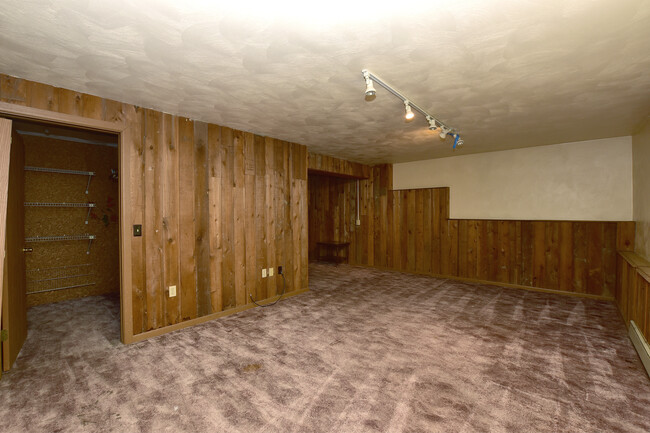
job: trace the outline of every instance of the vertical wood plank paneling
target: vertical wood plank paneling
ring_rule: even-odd
[[[195,173],[194,164],[194,123],[189,119],[181,117],[178,121],[179,131],[179,186],[181,192],[179,198],[179,226],[180,230],[179,255],[180,282],[179,299],[181,306],[181,320],[189,320],[197,317],[196,289],[195,248],[195,194],[194,177]]]
[[[131,211],[132,225],[142,225],[144,221],[144,121],[144,110],[133,107],[127,114],[126,121],[133,125],[128,131],[129,137],[128,142],[132,144],[131,148],[122,150],[130,153],[130,165],[129,170],[131,187],[129,201]],[[144,239],[140,237],[131,237],[131,251],[132,273],[131,280],[132,288],[132,318],[133,333],[137,334],[146,331],[147,315],[145,297],[146,289],[145,285],[146,273],[145,255],[144,250],[145,246]],[[126,236],[132,236],[129,232]]]
[[[211,308],[210,285],[210,243],[208,194],[209,186],[208,124],[201,122],[194,122],[194,140],[193,144],[194,170],[194,218],[195,250],[196,302],[196,310],[199,317],[210,313]]]
[[[222,212],[221,207],[223,203],[221,183],[223,179],[222,173],[223,169],[222,159],[221,128],[215,125],[209,125],[208,134],[209,176],[209,211],[208,209],[210,239],[209,248],[210,272],[210,312],[218,312],[223,310],[223,276],[222,272],[223,262],[223,255]]]
[[[278,282],[282,277],[277,275],[276,243],[275,234],[275,214],[274,185],[275,181],[274,162],[274,144],[271,138],[266,137],[264,141],[265,151],[265,173],[264,177],[265,189],[265,211],[266,231],[265,235],[267,242],[267,263],[271,266],[275,268],[275,276],[270,278],[267,284],[267,297],[275,296],[277,292]]]
[[[604,284],[602,264],[602,259],[604,244],[604,223],[591,222],[587,224],[587,293],[597,295],[602,295],[604,288]]]
[[[161,131],[162,114],[151,110],[145,110],[145,176],[144,181],[145,201],[143,235],[145,245],[146,277],[147,330],[155,329],[164,326],[164,302],[165,296],[162,286],[162,277],[161,272],[162,264],[162,189],[160,168],[161,152]]]
[[[244,147],[243,151],[244,157],[244,236],[245,262],[245,303],[249,303],[251,295],[258,300],[261,284],[261,265],[258,269],[257,252],[255,239],[256,233],[256,204],[255,159],[254,136],[252,133],[244,133]]]
[[[558,277],[558,289],[565,291],[573,291],[573,224],[570,222],[559,222],[559,254]]]
[[[221,173],[222,178],[221,187],[222,205],[221,203],[222,226],[222,248],[223,262],[222,264],[223,310],[235,307],[236,303],[235,286],[236,288],[235,273],[235,223],[234,200],[234,140],[233,129],[222,127],[222,133],[221,162],[222,166]]]
[[[235,287],[235,306],[246,305],[246,251],[245,247],[246,211],[245,202],[246,198],[245,191],[245,141],[243,132],[234,131],[233,136],[234,166],[234,189],[233,194],[234,216],[234,265]]]
[[[255,236],[253,241],[256,249],[255,253],[256,257],[256,268],[258,272],[263,268],[269,268],[267,253],[266,214],[266,193],[265,182],[266,164],[265,155],[266,149],[263,136],[254,136],[255,192],[255,226]],[[256,287],[255,299],[266,299],[268,290],[268,280],[273,277],[259,278]]]
[[[162,200],[163,212],[163,248],[164,274],[163,287],[167,288],[172,285],[179,286],[178,236],[179,232],[178,216],[180,191],[179,187],[178,132],[178,123],[170,114],[164,114],[162,129],[163,136],[162,145],[163,162],[161,166],[163,194]],[[174,297],[169,297],[169,291],[165,290],[166,297],[165,308],[165,324],[170,325],[180,322],[180,307],[178,295]]]
[[[546,248],[545,259],[545,267],[546,271],[545,282],[545,288],[555,290],[559,289],[559,238],[559,224],[556,222],[546,222],[545,225],[545,244]]]

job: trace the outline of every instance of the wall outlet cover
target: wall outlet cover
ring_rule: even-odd
[[[169,286],[169,297],[175,297],[176,295],[176,287],[174,284],[173,286]]]
[[[267,276],[267,269],[265,268],[263,269],[262,270],[262,278],[266,278]]]
[[[269,268],[268,269],[268,276],[270,277],[274,276],[274,269],[275,268],[271,267]]]

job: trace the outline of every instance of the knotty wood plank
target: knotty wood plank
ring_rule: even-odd
[[[266,198],[265,177],[266,171],[265,150],[266,152],[264,138],[260,136],[254,136],[253,148],[255,169],[254,178],[255,197],[254,204],[254,222],[256,269],[259,273],[264,267],[268,271],[269,266],[267,254],[268,246],[266,227]],[[266,299],[268,296],[268,281],[272,278],[267,275],[267,278],[261,278],[260,274],[255,285],[255,299]]]
[[[573,275],[574,273],[573,283],[574,291],[580,293],[587,293],[587,232],[586,223],[582,222],[574,222],[573,239],[573,252],[574,256],[573,261]]]
[[[598,222],[588,222],[587,227],[587,293],[597,295],[604,295],[604,285],[602,259],[604,244],[604,223]]]
[[[188,118],[178,118],[179,140],[178,148],[179,158],[179,181],[180,185],[179,216],[180,239],[179,248],[180,290],[177,290],[181,307],[181,321],[197,318],[196,267],[194,256],[195,252],[195,201],[194,197],[195,193],[194,144],[194,123]]]
[[[471,221],[465,220],[459,220],[459,276],[465,277],[469,277],[468,262],[469,249],[468,244],[468,233],[469,229],[468,226]]]
[[[559,236],[559,223],[554,221],[545,223],[545,243],[546,247],[545,260],[545,269],[546,271],[544,288],[555,290],[559,290],[559,259],[560,255]]]
[[[509,249],[509,232],[508,221],[500,220],[497,224],[497,277],[497,281],[502,282],[509,282],[509,271],[508,267],[509,263],[509,255],[514,253],[514,251]]]
[[[559,242],[558,275],[558,289],[565,291],[573,291],[573,258],[573,223],[566,221],[559,223]]]
[[[234,208],[234,250],[235,298],[236,306],[246,305],[247,301],[246,288],[246,256],[245,233],[246,225],[245,164],[245,142],[244,133],[235,130],[233,131],[234,149],[234,166],[233,170],[234,180],[234,194],[233,198]]]
[[[221,208],[223,204],[222,197],[222,189],[221,184],[223,179],[222,174],[223,169],[222,160],[221,127],[210,124],[208,128],[209,181],[208,212],[210,240],[209,239],[210,283],[210,310],[212,314],[223,310],[223,278],[222,274],[223,260],[223,253],[222,242],[223,238],[222,229],[222,215]]]
[[[179,286],[179,261],[178,244],[179,228],[178,219],[180,192],[179,184],[178,133],[178,119],[168,114],[164,114],[162,121],[162,148],[163,162],[161,168],[162,178],[163,234],[164,280],[163,287],[167,288],[172,285]],[[180,307],[178,295],[174,297],[169,297],[169,291],[165,289],[165,325],[177,324],[180,320]]]
[[[162,284],[162,188],[160,168],[161,142],[161,133],[162,113],[146,109],[145,114],[145,147],[144,151],[145,163],[145,173],[144,184],[145,198],[143,236],[145,245],[146,279],[145,284],[146,288],[147,320],[147,330],[156,329],[164,325],[164,314],[163,307],[164,293]]]
[[[603,281],[604,288],[603,295],[608,296],[613,296],[615,292],[616,280],[616,255],[617,223],[602,223],[604,227],[604,244],[602,250],[602,259]]]
[[[197,316],[203,316],[211,313],[210,266],[210,247],[209,212],[209,170],[208,139],[208,124],[201,122],[194,122],[193,155],[194,159],[194,221],[195,261]]]
[[[415,225],[413,234],[414,238],[414,250],[415,254],[414,258],[415,270],[420,273],[426,272],[424,257],[424,202],[423,204],[424,196],[423,189],[418,189],[414,191],[414,213],[411,217],[414,221]]]
[[[423,252],[422,255],[422,261],[423,265],[422,272],[429,274],[432,272],[432,227],[434,223],[433,220],[433,195],[431,189],[422,189],[423,199],[423,231],[421,235]]]
[[[635,243],[635,221],[629,222],[617,222],[617,251],[634,251]]]
[[[274,268],[274,276],[269,278],[267,285],[267,297],[271,297],[276,295],[279,281],[282,277],[277,274],[277,267],[278,265],[276,256],[275,219],[276,212],[275,211],[274,186],[275,176],[273,168],[274,160],[274,144],[271,138],[266,137],[264,142],[265,148],[265,173],[264,177],[265,187],[265,215],[266,227],[267,249],[267,263]]]
[[[234,243],[235,239],[234,200],[234,140],[233,129],[222,127],[221,132],[222,136],[221,159],[221,174],[222,178],[221,183],[221,192],[222,202],[220,206],[222,219],[221,231],[222,235],[222,254],[223,258],[222,267],[223,291],[222,304],[224,310],[235,307],[236,303],[235,286],[235,256]]]
[[[546,247],[545,243],[546,235],[546,223],[542,221],[532,221],[533,245],[533,287],[545,287],[546,281]]]
[[[246,303],[250,302],[250,294],[256,299],[259,299],[261,275],[261,265],[258,269],[256,245],[256,207],[255,162],[254,135],[251,133],[244,133],[244,195],[245,193],[244,220],[245,266],[245,285],[246,289],[245,298]]]
[[[129,137],[124,141],[131,146],[124,152],[130,152],[129,182],[130,186],[130,196],[128,201],[131,211],[131,225],[143,225],[144,219],[144,110],[131,106],[126,115],[126,122],[132,125],[128,131]],[[145,300],[145,265],[144,242],[142,237],[132,237],[132,233],[124,234],[131,237],[131,262],[132,266],[131,279],[132,331],[134,335],[145,331],[147,314]]]
[[[493,281],[497,281],[498,271],[499,252],[498,249],[498,221],[492,220],[486,221],[487,231],[488,259],[488,280]]]

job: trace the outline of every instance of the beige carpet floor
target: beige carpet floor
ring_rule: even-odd
[[[30,333],[14,369],[0,379],[0,432],[364,432],[650,432],[650,381],[626,335],[625,326],[612,303],[345,266],[310,264],[310,291],[267,308],[259,308],[128,346],[119,344],[119,305],[116,298],[95,297],[35,307],[29,311]]]

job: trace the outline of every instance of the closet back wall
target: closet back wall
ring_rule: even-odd
[[[118,167],[117,148],[61,140],[23,134],[26,166],[66,169],[96,172],[90,183],[89,193],[85,194],[88,176],[25,171],[25,202],[80,203],[95,203],[87,223],[88,208],[25,207],[25,237],[92,234],[97,237],[92,242],[88,255],[88,241],[37,242],[26,244],[34,250],[26,256],[28,306],[94,295],[119,292],[119,255],[118,182],[109,179],[112,170]],[[32,292],[70,286],[81,286],[67,289],[30,294]]]

